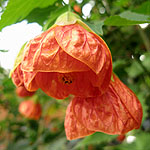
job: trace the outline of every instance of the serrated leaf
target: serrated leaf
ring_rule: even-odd
[[[0,24],[0,31],[6,26],[7,26],[20,21],[26,17],[33,9],[38,8],[43,8],[48,6],[54,4],[54,3],[56,0],[47,1],[41,0],[24,0],[26,1],[18,0],[9,0],[8,4],[5,11],[4,12],[1,17]]]
[[[111,16],[104,21],[105,26],[106,25],[117,26],[122,26],[133,25],[145,23],[150,23],[150,16],[136,13],[134,12],[128,11],[126,11],[124,12],[119,15]]]

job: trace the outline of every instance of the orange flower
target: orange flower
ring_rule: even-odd
[[[112,75],[112,60],[110,51],[105,42],[86,25],[73,13],[67,12],[58,18],[55,24],[49,29],[33,39],[29,41],[20,53],[18,57],[12,77],[14,82],[17,86],[23,84],[28,91],[36,91],[39,87],[48,95],[57,99],[63,99],[67,97],[71,94],[75,96],[69,105],[66,112],[65,127],[67,138],[70,140],[86,136],[98,131],[110,134],[124,134],[133,129],[139,128],[142,120],[142,108],[140,103],[134,93],[127,87],[114,75]],[[23,114],[33,114],[27,109],[23,109],[25,113]],[[30,109],[30,105],[26,105],[29,107]]]
[[[23,77],[23,73],[20,67],[22,65],[20,64],[19,64],[12,73],[11,77],[13,82],[17,87],[25,85],[24,84]]]
[[[34,101],[30,100],[25,100],[27,101],[22,101],[19,106],[19,112],[25,117],[30,119],[37,120],[40,118],[42,110],[41,111],[41,107],[40,103],[35,103]]]
[[[73,23],[68,23],[64,25],[60,25],[62,20],[58,19],[59,24],[56,21],[56,24],[48,30],[28,42],[24,49],[25,52],[21,66],[24,76],[24,82],[25,86],[29,91],[33,91],[40,88],[48,95],[57,99],[62,99],[66,98],[70,94],[77,96],[88,97],[92,97],[96,95],[100,95],[104,93],[107,89],[110,81],[112,70],[112,62],[111,55],[109,49],[104,41],[83,23],[77,20]],[[37,83],[33,90],[33,82]],[[76,14],[70,14],[74,16]]]
[[[31,92],[27,91],[25,87],[24,86],[24,85],[17,87],[16,90],[16,94],[20,97],[25,97],[34,95],[35,92]]]
[[[79,5],[75,4],[73,7],[74,11],[80,14],[81,14],[81,7]]]
[[[108,89],[105,94],[91,98],[87,98],[75,97],[71,102],[68,107],[66,112],[65,127],[67,138],[70,140],[83,137],[91,134],[97,131],[102,132],[109,134],[124,134],[134,129],[138,129],[140,126],[142,118],[142,109],[141,105],[139,101],[133,92],[126,86],[114,75],[113,76],[113,80],[115,81],[111,81]]]

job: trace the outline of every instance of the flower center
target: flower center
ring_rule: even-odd
[[[59,78],[59,81],[63,83],[64,84],[65,84],[69,85],[73,83],[73,77],[69,74],[61,74]]]

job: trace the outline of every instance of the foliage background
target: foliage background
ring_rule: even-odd
[[[89,17],[85,18],[82,13],[78,13],[89,26],[106,41],[111,51],[113,59],[113,67],[114,71],[125,84],[135,92],[142,104],[144,114],[142,124],[140,129],[129,132],[126,136],[126,140],[119,142],[116,139],[117,135],[115,136],[108,135],[101,133],[96,133],[85,138],[71,141],[67,141],[66,138],[63,125],[65,114],[65,110],[69,102],[69,98],[63,101],[58,101],[45,95],[41,90],[37,91],[36,96],[42,104],[43,111],[42,116],[39,121],[28,120],[22,117],[18,112],[18,105],[23,99],[16,96],[15,87],[8,75],[10,71],[0,67],[0,150],[69,150],[127,150],[131,149],[138,150],[150,150],[149,140],[150,142],[150,25],[143,29],[138,25],[142,23],[150,23],[150,0],[85,0],[80,3],[78,1],[70,0],[70,4],[73,10],[74,5],[79,5],[82,9],[87,3],[94,4]],[[18,0],[1,0],[0,5],[1,11],[0,30],[9,25],[26,20],[30,23],[32,22],[36,22],[42,26],[44,31],[50,27],[61,13],[67,11],[68,7],[62,0],[24,0],[26,1]],[[128,140],[131,135],[136,138],[133,142],[129,143]],[[0,50],[0,54],[8,51]]]

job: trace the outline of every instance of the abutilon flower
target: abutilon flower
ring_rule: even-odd
[[[124,134],[134,129],[138,129],[140,126],[142,118],[142,108],[140,103],[135,94],[126,86],[114,75],[113,76],[113,81],[111,79],[110,84],[108,90],[102,95],[97,96],[92,98],[91,97],[87,98],[75,97],[71,102],[68,107],[66,112],[65,127],[67,138],[70,140],[83,137],[94,133],[95,132],[102,132],[113,135],[114,134]]]
[[[104,93],[108,87],[110,81],[112,70],[112,62],[111,55],[109,49],[104,41],[84,24],[79,23],[76,17],[75,23],[71,24],[69,23],[61,26],[58,18],[58,24],[56,21],[56,24],[46,31],[28,42],[24,49],[24,54],[23,59],[21,63],[21,68],[23,72],[24,76],[24,84],[28,91],[32,91],[36,90],[40,88],[48,95],[57,99],[63,99],[67,97],[71,94],[76,96],[83,97],[92,97],[96,95],[99,95]],[[72,14],[73,16],[76,14]]]
[[[16,87],[16,94],[20,97],[26,97],[31,96],[35,94],[35,92],[31,92],[27,91],[25,87],[24,86],[23,84],[22,86]]]
[[[35,102],[32,100],[24,100],[26,101],[22,101],[19,106],[19,112],[25,117],[30,119],[37,120],[40,118],[42,111],[40,103],[36,102]]]
[[[11,76],[16,86],[24,85],[27,90],[33,92],[40,88],[48,95],[57,99],[63,99],[72,94],[74,97],[67,109],[65,121],[65,128],[67,139],[71,140],[89,135],[95,132],[103,132],[109,134],[124,134],[133,129],[139,128],[142,120],[142,108],[140,103],[135,94],[118,79],[112,72],[112,60],[110,51],[105,42],[86,25],[74,14],[70,12],[67,12],[59,17],[54,25],[49,29],[28,42],[25,47],[22,48],[20,53],[17,58],[13,72]]]

